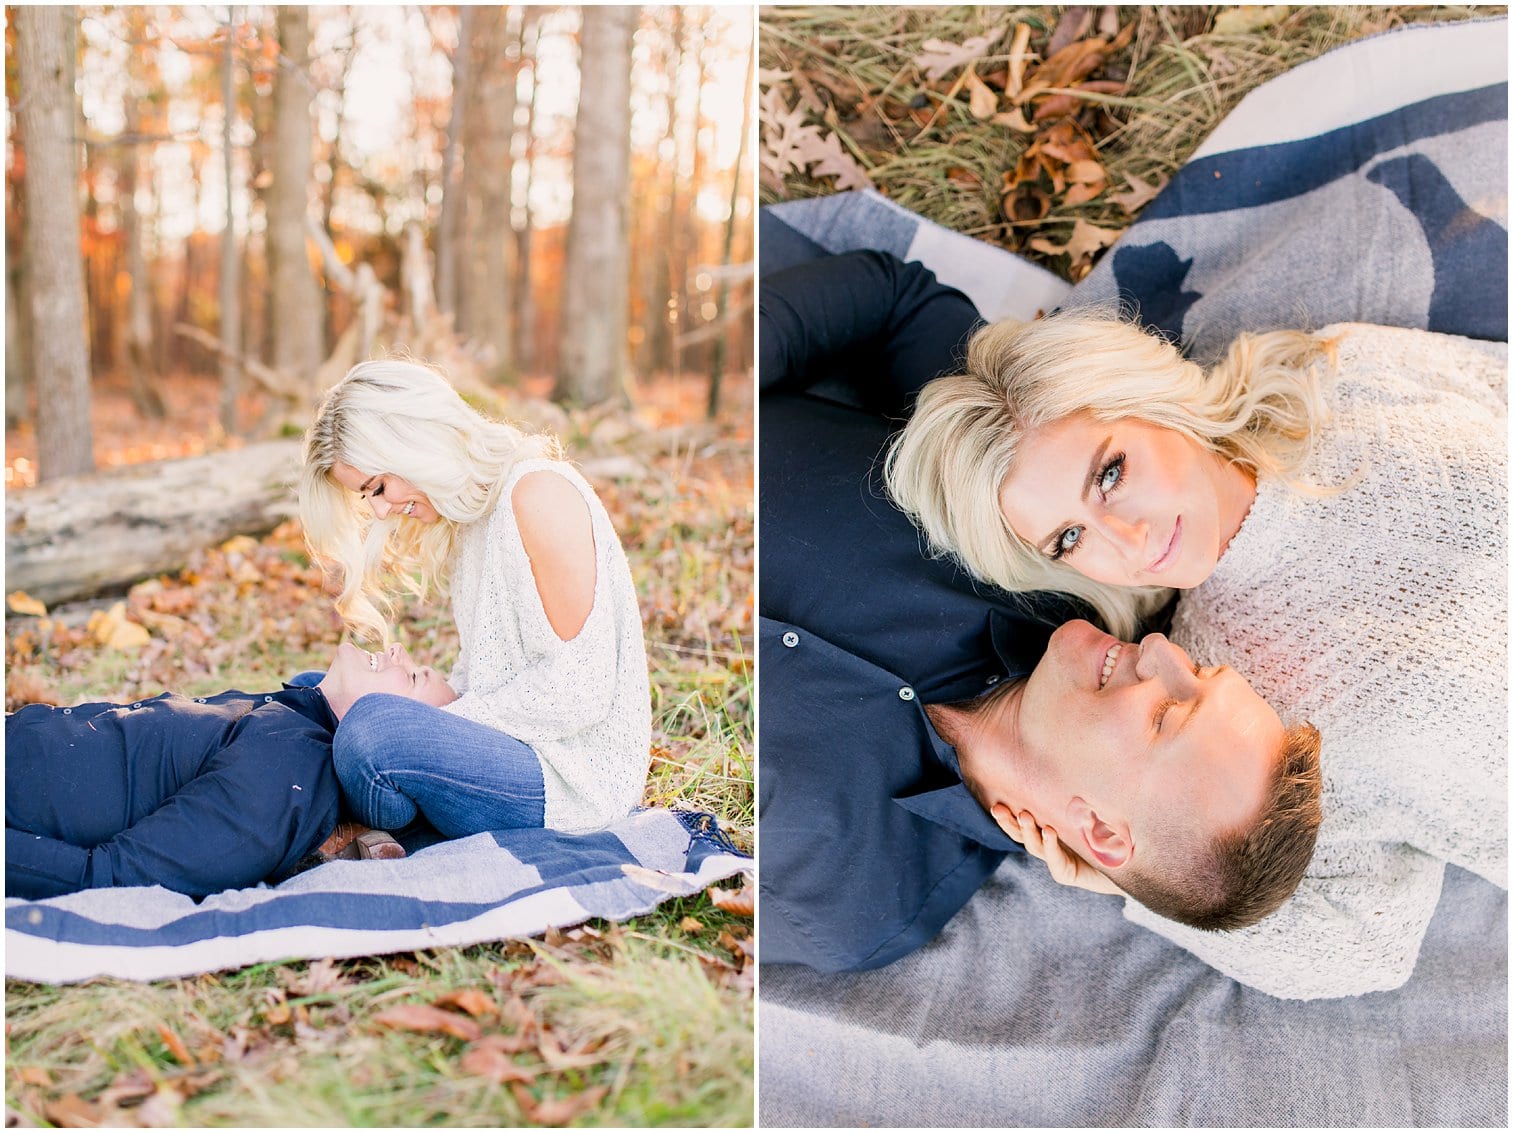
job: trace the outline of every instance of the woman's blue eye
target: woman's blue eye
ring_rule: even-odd
[[[1063,532],[1057,542],[1053,558],[1058,559],[1076,549],[1080,542],[1084,529],[1080,527],[1070,527]]]
[[[1121,453],[1111,460],[1103,469],[1098,482],[1099,491],[1106,495],[1115,489],[1122,479],[1125,456]]]

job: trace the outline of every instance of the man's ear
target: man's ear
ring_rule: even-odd
[[[1080,856],[1085,856],[1093,863],[1106,869],[1116,869],[1128,863],[1133,853],[1133,840],[1126,823],[1116,819],[1106,820],[1096,812],[1088,802],[1080,797],[1074,797],[1068,805],[1068,815],[1073,827],[1072,833],[1076,844],[1071,846]],[[1062,840],[1067,841],[1066,835],[1062,835]]]

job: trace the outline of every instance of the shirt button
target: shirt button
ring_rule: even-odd
[[[138,709],[142,706],[140,702],[132,703],[131,707],[133,710]]]
[[[915,699],[915,691],[910,687],[906,686],[899,689],[898,695],[901,700],[906,701],[911,701]]]
[[[990,687],[996,685],[1001,680],[1000,676],[995,674],[996,675],[989,676],[986,681],[986,685]]]
[[[72,713],[73,709],[71,707],[67,707],[62,710],[65,715]]]
[[[205,698],[195,698],[195,702],[200,704],[206,703]]]
[[[270,702],[274,699],[272,695],[265,695],[264,700],[266,702]]]
[[[799,638],[796,632],[789,631],[784,633],[781,640],[784,646],[792,648],[798,644]]]

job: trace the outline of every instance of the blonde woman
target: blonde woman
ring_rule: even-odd
[[[1087,599],[1121,637],[1175,589],[1179,594],[1171,631],[1200,665],[1234,665],[1271,704],[1312,722],[1322,732],[1325,818],[1311,876],[1279,914],[1237,934],[1206,938],[1133,907],[1131,914],[1248,984],[1332,996],[1396,986],[1407,978],[1437,898],[1445,861],[1506,887],[1506,346],[1414,330],[1341,323],[1314,334],[1283,332],[1241,336],[1207,373],[1165,340],[1109,314],[1070,311],[1032,323],[988,325],[972,337],[964,371],[929,382],[886,460],[889,491],[940,551],[956,557],[978,576],[1011,590],[1061,589]],[[1180,718],[1153,722],[1157,729],[1183,726]]]
[[[361,363],[325,395],[307,437],[299,492],[301,517],[312,554],[341,580],[337,607],[353,634],[387,646],[369,655],[375,669],[402,662],[386,616],[394,591],[449,594],[461,650],[447,681],[456,696],[441,708],[380,694],[360,699],[346,717],[333,745],[342,790],[361,822],[393,830],[421,815],[451,838],[492,829],[545,826],[572,832],[600,828],[639,804],[649,761],[650,721],[649,685],[636,594],[625,555],[602,503],[549,437],[528,435],[472,410],[441,375],[412,361],[391,359]]]

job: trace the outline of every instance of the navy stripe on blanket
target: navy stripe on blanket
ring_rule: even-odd
[[[1141,214],[1142,221],[1229,211],[1274,203],[1307,193],[1361,168],[1379,154],[1428,137],[1446,134],[1478,124],[1506,118],[1509,90],[1506,82],[1473,90],[1440,95],[1314,137],[1232,151],[1188,162]]]

